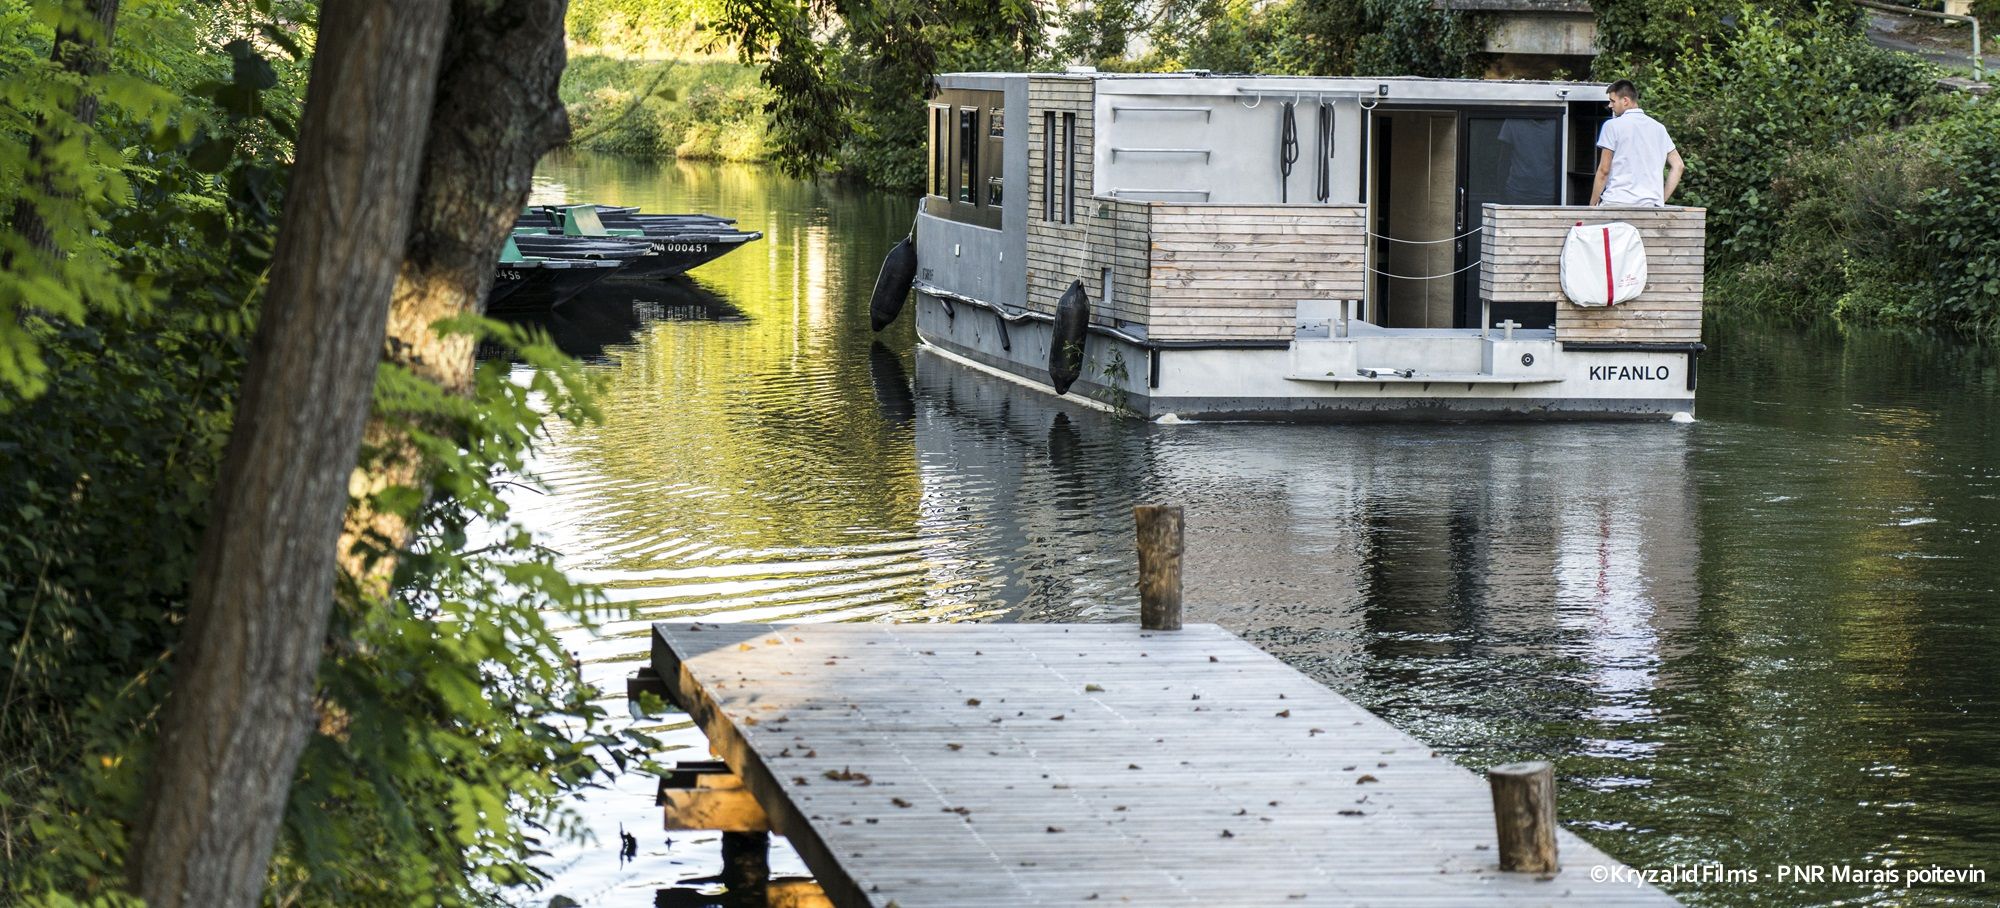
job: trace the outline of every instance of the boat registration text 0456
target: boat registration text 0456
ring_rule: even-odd
[[[1589,366],[1588,379],[1594,381],[1614,380],[1627,381],[1654,381],[1665,380],[1670,377],[1670,369],[1666,366]]]

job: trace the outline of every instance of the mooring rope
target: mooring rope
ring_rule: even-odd
[[[1366,269],[1379,275],[1396,279],[1411,280],[1427,280],[1453,276],[1484,264],[1480,261],[1475,261],[1466,266],[1446,273],[1423,276],[1410,276],[1394,274],[1371,266]]]
[[[1487,228],[1483,225],[1459,235],[1442,239],[1423,241],[1399,239],[1371,232],[1367,233],[1370,237],[1409,245],[1432,245],[1456,241],[1482,232]]]

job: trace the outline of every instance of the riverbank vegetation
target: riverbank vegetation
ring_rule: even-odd
[[[764,160],[769,156],[766,109],[774,96],[762,83],[760,67],[739,60],[733,46],[712,30],[722,6],[713,0],[576,0],[567,6],[566,25],[570,58],[559,89],[573,126],[572,147],[634,157],[747,162]]]
[[[554,91],[560,4],[536,0],[499,19],[477,3],[399,2],[376,0],[210,4],[138,0],[2,1],[0,16],[0,498],[0,903],[33,905],[204,904],[426,904],[490,904],[537,878],[549,838],[577,832],[566,805],[624,744],[592,731],[593,695],[555,635],[556,622],[589,622],[602,605],[509,517],[500,489],[520,476],[529,447],[548,421],[589,418],[592,382],[540,337],[476,317],[476,291],[526,189],[529,166],[562,132]],[[522,385],[498,362],[472,368],[473,337],[511,348],[539,369]],[[337,355],[353,358],[355,383],[330,370],[288,383],[286,366]],[[305,100],[352,85],[362,113],[330,120],[339,102]],[[528,87],[502,104],[467,103],[499,78]],[[374,320],[301,317],[319,300]],[[302,240],[301,225],[334,223],[341,232]],[[321,272],[339,279],[312,289],[301,277]]]
[[[1712,0],[1669,6],[1642,0],[1594,2],[1602,51],[1576,78],[1635,78],[1646,91],[1645,106],[1670,126],[1690,167],[1679,202],[1709,208],[1712,302],[1804,316],[1821,315],[1992,333],[2000,332],[2000,219],[1992,216],[2000,154],[1991,101],[1939,89],[1934,68],[1914,57],[1874,47],[1864,35],[1862,10],[1847,0],[1793,0],[1764,4]],[[1437,9],[1427,0],[1286,0],[1262,5],[1213,0],[1161,0],[1155,3],[1066,2],[1045,6],[994,0],[922,0],[915,11],[868,1],[829,8],[794,0],[745,0],[688,15],[688,26],[763,68],[768,156],[793,174],[838,174],[897,191],[913,191],[922,176],[922,105],[930,73],[959,70],[1051,70],[1077,62],[1108,70],[1477,76],[1487,71],[1482,14]]]
[[[733,59],[704,56],[676,56],[659,60],[635,59],[592,53],[571,59],[560,89],[575,131],[571,147],[643,158],[674,157],[683,159],[743,162],[762,161],[768,156],[766,108],[772,92],[761,84],[758,71]]]
[[[1667,60],[1640,67],[1650,89],[1646,106],[1672,128],[1690,168],[1680,202],[1708,209],[1712,300],[1718,304],[1759,308],[1795,317],[1832,315],[1847,319],[1955,329],[1991,336],[2000,326],[2000,157],[2000,121],[1993,102],[1936,88],[1933,68],[1907,55],[1873,47],[1853,26],[1853,10],[1831,4],[1786,18],[1748,7],[1722,40],[1680,46]]]

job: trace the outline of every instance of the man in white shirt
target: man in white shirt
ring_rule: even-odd
[[[1681,157],[1664,127],[1638,107],[1638,92],[1632,81],[1619,80],[1606,89],[1613,118],[1604,124],[1597,143],[1600,153],[1590,204],[1663,206],[1676,189],[1685,168]],[[1667,171],[1663,184],[1662,169]]]

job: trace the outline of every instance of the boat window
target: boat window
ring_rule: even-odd
[[[930,138],[930,194],[939,197],[949,197],[949,134],[947,126],[948,108],[934,105],[931,109]]]
[[[1004,92],[994,90],[941,87],[929,103],[931,141],[929,162],[930,180],[922,210],[933,217],[991,229],[1002,227],[1005,173]]]
[[[1044,113],[1044,152],[1043,156],[1044,170],[1042,177],[1043,209],[1044,220],[1055,222],[1058,218],[1057,200],[1059,192],[1056,120],[1056,114],[1052,111]]]
[[[958,129],[960,177],[957,186],[958,190],[957,201],[977,205],[979,131],[978,126],[978,110],[974,108],[960,108]]]
[[[1064,148],[1062,208],[1061,219],[1063,223],[1075,223],[1076,139],[1075,135],[1076,115],[1072,113],[1063,113],[1063,144]]]

